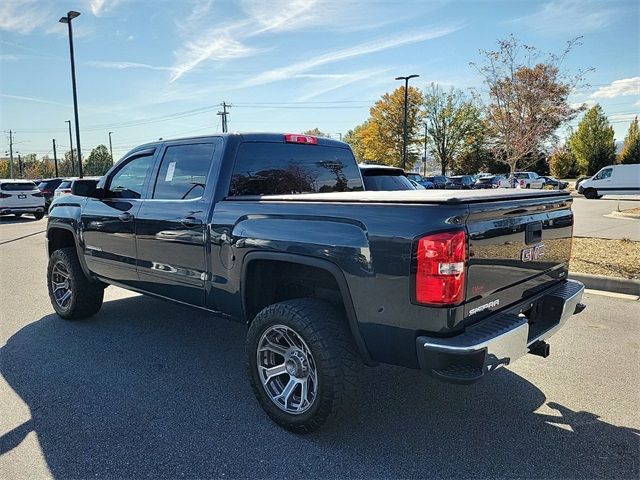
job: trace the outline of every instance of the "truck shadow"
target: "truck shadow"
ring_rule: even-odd
[[[0,455],[17,448],[29,432],[35,432],[52,476],[61,478],[114,477],[292,477],[404,477],[505,477],[638,478],[639,431],[606,423],[590,412],[576,412],[562,405],[546,401],[545,394],[522,377],[503,369],[477,385],[464,387],[437,383],[414,371],[385,366],[365,370],[360,404],[353,416],[309,436],[295,436],[273,425],[256,403],[246,379],[244,361],[244,326],[182,307],[139,296],[105,303],[99,315],[81,322],[66,322],[51,314],[33,322],[12,336],[0,352],[0,373],[31,410],[31,419],[0,436]],[[541,406],[546,413],[535,413]]]

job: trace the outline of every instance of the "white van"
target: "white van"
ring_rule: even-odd
[[[613,194],[622,195],[631,195],[640,194],[640,164],[630,164],[628,165],[616,165],[608,166],[603,168],[590,178],[584,180],[579,184],[578,193],[582,194],[589,199],[598,199],[605,195]]]
[[[12,214],[19,218],[24,213],[31,214],[38,220],[44,216],[45,208],[45,198],[34,182],[26,180],[20,180],[0,179],[0,215],[5,215]]]

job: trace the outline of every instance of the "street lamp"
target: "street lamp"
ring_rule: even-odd
[[[61,17],[59,21],[62,23],[66,23],[68,27],[69,40],[70,56],[71,69],[72,83],[74,108],[75,122],[78,165],[79,178],[83,177],[80,139],[80,133],[78,109],[75,67],[73,41],[72,20],[80,15],[80,13],[75,11],[69,11],[66,16]]]
[[[407,125],[408,103],[408,83],[410,79],[420,77],[416,73],[408,76],[400,76],[395,78],[395,80],[405,80],[404,101],[404,112],[403,135],[403,149],[402,168],[406,170],[407,148]]]
[[[74,157],[73,150],[73,143],[71,125],[71,121],[66,119],[65,123],[68,123],[69,136],[70,142],[70,155],[71,165],[72,175],[75,175]]]
[[[112,149],[112,133],[114,133],[110,131],[108,132],[109,140],[109,145],[110,153],[113,165],[114,161]]]

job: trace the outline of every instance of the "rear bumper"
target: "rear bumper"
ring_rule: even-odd
[[[24,207],[0,207],[0,215],[12,214],[21,213],[45,213],[45,208],[43,204],[42,206]]]
[[[545,292],[535,300],[536,310],[535,319],[516,314],[520,309],[520,303],[507,311],[493,315],[466,329],[466,331],[454,337],[443,338],[420,336],[416,339],[416,344],[418,359],[421,369],[429,373],[436,378],[447,382],[468,384],[480,380],[486,373],[510,364],[530,351],[539,350],[539,346],[561,328],[571,315],[583,311],[584,307],[580,302],[585,286],[578,281],[568,280]],[[531,303],[530,298],[524,303]]]

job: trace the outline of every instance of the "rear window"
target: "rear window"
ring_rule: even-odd
[[[0,189],[6,191],[25,191],[25,190],[29,191],[33,190],[37,188],[34,182],[13,182],[11,183],[6,183],[0,184]]]
[[[364,172],[363,179],[366,191],[387,191],[410,190],[415,190],[415,188],[408,178],[402,175],[379,175],[381,174],[369,175]]]
[[[229,194],[231,196],[337,192],[348,191],[362,191],[363,187],[357,164],[350,150],[341,148],[299,144],[247,142],[240,145],[236,158]]]
[[[64,181],[60,183],[60,185],[56,188],[61,189],[66,189],[71,187],[71,182],[69,181]]]

